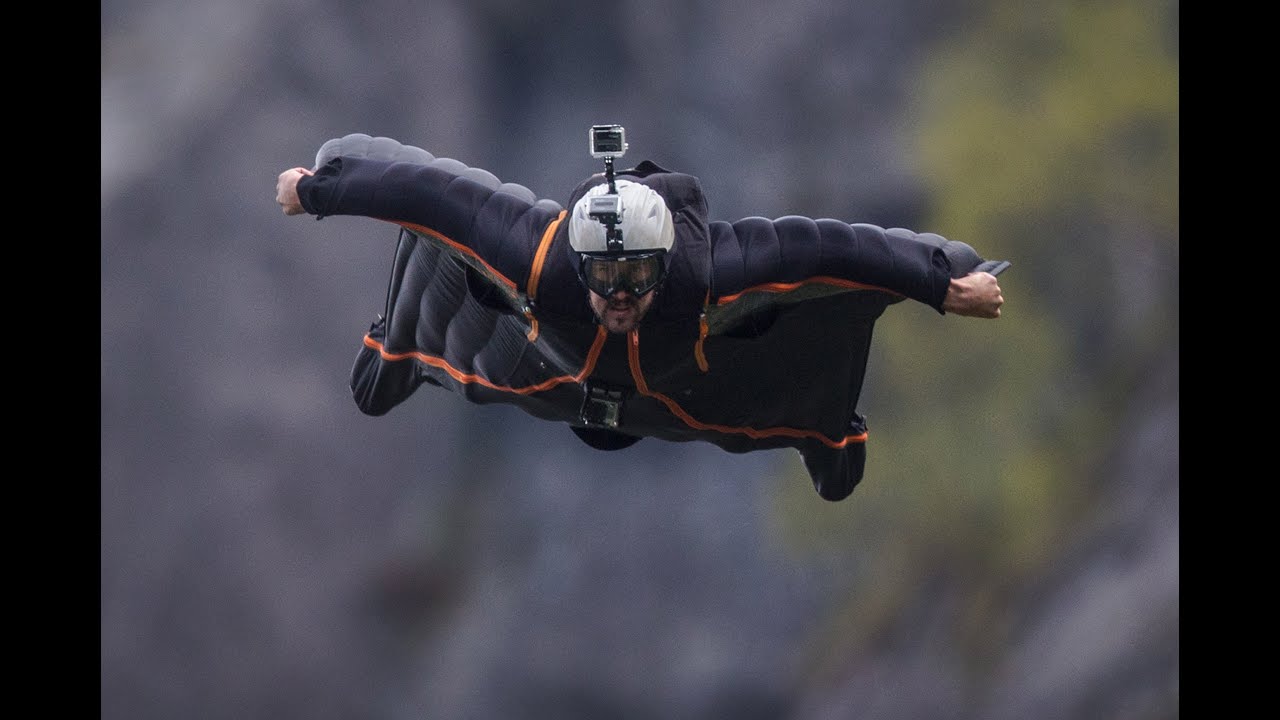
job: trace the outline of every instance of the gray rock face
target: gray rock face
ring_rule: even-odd
[[[646,441],[616,454],[591,451],[565,428],[537,423],[508,408],[476,407],[428,387],[382,419],[359,415],[345,383],[361,337],[383,303],[396,230],[353,218],[284,218],[272,200],[277,172],[310,163],[321,141],[353,132],[392,137],[462,161],[562,202],[577,181],[600,168],[586,153],[584,133],[593,122],[623,122],[634,156],[700,176],[717,218],[795,213],[910,226],[923,203],[898,127],[910,97],[909,72],[962,4],[798,2],[781,19],[770,2],[551,3],[538,10],[513,2],[331,3],[301,0],[156,4],[118,0],[103,5],[102,140],[101,678],[103,719],[183,718],[915,718],[1130,717],[1114,707],[1177,708],[1177,363],[1152,397],[1134,395],[1132,433],[1117,440],[1101,482],[1111,500],[1074,541],[1070,564],[1028,592],[1016,644],[976,691],[944,649],[907,641],[843,657],[835,684],[807,684],[831,611],[845,602],[849,579],[823,559],[795,551],[775,532],[777,486],[804,476],[793,453],[727,454],[713,448]],[[926,624],[941,611],[930,600],[901,622]]]

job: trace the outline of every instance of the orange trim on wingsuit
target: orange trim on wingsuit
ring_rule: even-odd
[[[705,355],[704,348],[704,342],[708,332],[708,323],[704,314],[699,317],[699,336],[694,349],[695,359],[700,370],[704,373],[708,372],[709,368]]]
[[[386,350],[384,345],[366,335],[364,339],[364,345],[379,352],[382,358],[389,361],[398,361],[412,358],[429,365],[443,370],[458,382],[465,384],[476,384],[496,390],[521,395],[526,395],[546,390],[563,383],[581,383],[593,370],[605,341],[606,333],[604,326],[599,326],[597,332],[582,369],[575,375],[558,376],[533,385],[518,388],[514,387],[497,385],[477,375],[465,373],[453,367],[442,358],[426,354],[420,351],[412,351],[400,353],[392,353]]]
[[[401,221],[387,221],[430,236],[461,252],[470,256],[480,263],[495,277],[506,284],[514,291],[518,288],[515,283],[491,266],[472,249],[447,237],[437,231],[418,224]],[[552,221],[544,232],[536,253],[527,289],[527,296],[531,299],[535,298],[543,264],[557,227],[568,212],[563,209],[556,219]],[[525,316],[530,325],[530,329],[526,336],[530,342],[535,342],[539,333],[538,322],[531,312],[525,312]]]
[[[709,302],[710,294],[710,289],[704,298],[704,310],[699,318],[699,336],[694,348],[695,359],[700,370],[704,373],[708,372],[709,367],[704,352],[704,342],[709,330],[705,310]]]
[[[899,296],[902,294],[882,287],[826,276],[816,276],[802,281],[787,283],[767,283],[751,287],[732,295],[721,297],[716,303],[722,305],[737,300],[744,294],[752,292],[787,292],[807,284],[827,284],[850,289],[860,289],[877,290]]]
[[[512,290],[516,290],[516,284],[487,263],[472,249],[445,236],[439,232],[418,224],[408,222],[387,220],[388,221],[437,239],[449,246],[472,257],[481,264],[498,279],[508,285]]]
[[[531,301],[536,300],[542,269],[557,228],[568,212],[563,209],[558,216],[550,223],[544,232],[536,252],[527,286],[527,296]],[[530,342],[534,342],[538,335],[538,323],[531,311],[524,314],[531,325],[527,337]]]
[[[850,435],[837,442],[831,440],[820,432],[786,427],[778,427],[762,429],[747,427],[735,427],[703,423],[693,418],[671,398],[649,389],[640,368],[638,331],[632,329],[628,336],[628,360],[633,380],[639,393],[657,400],[664,404],[675,416],[687,425],[695,429],[731,433],[744,434],[754,439],[778,436],[814,438],[833,448],[840,449],[851,443],[865,443],[868,436],[867,431],[857,435]]]
[[[527,288],[527,295],[532,299],[536,298],[542,270],[552,241],[559,225],[568,213],[563,209],[558,216],[552,221],[544,232],[535,255]]]

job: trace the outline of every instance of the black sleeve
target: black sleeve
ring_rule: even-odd
[[[896,228],[888,230],[871,224],[851,224],[836,220],[789,216],[773,220],[753,216],[733,223],[713,222],[713,293],[720,299],[753,289],[766,289],[810,283],[828,284],[853,288],[879,290],[918,301],[940,310],[954,270],[944,247],[949,241],[937,235]]]
[[[320,218],[331,215],[362,216],[392,222],[475,257],[522,289],[541,236],[555,215],[544,208],[436,166],[405,162],[395,162],[353,157],[337,157],[318,169],[314,176],[305,176],[298,182],[298,194],[305,211]]]

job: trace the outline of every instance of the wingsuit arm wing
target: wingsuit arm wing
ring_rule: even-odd
[[[351,373],[351,391],[361,412],[380,416],[408,398],[422,382],[438,382],[407,358],[418,355],[421,347],[436,353],[444,351],[444,338],[454,323],[474,322],[474,314],[458,313],[464,294],[479,292],[469,279],[475,274],[499,290],[504,302],[517,311],[522,305],[533,246],[563,210],[557,202],[539,198],[525,186],[501,182],[493,174],[388,138],[356,133],[326,141],[317,152],[313,175],[300,179],[297,192],[305,210],[319,218],[328,215],[357,215],[385,220],[400,225],[385,310],[373,323],[360,348]]]
[[[493,174],[449,158],[436,158],[426,151],[388,139],[356,134],[328,141],[317,154],[315,174],[301,178],[297,190],[304,210],[318,218],[334,215],[362,216],[392,222],[471,257],[521,290],[542,233],[562,209],[555,201],[540,199],[522,185],[501,182]]]
[[[813,286],[838,289],[883,291],[897,299],[909,298],[924,303],[941,313],[950,280],[978,269],[1003,271],[1008,265],[1007,261],[984,261],[969,245],[931,233],[919,233],[902,228],[886,229],[869,223],[848,223],[838,220],[788,216],[772,220],[754,216],[732,223],[712,222],[714,267],[713,294],[722,303],[753,291],[790,292]]]
[[[833,502],[847,497],[864,476],[867,422],[857,410],[868,361],[874,324],[888,305],[910,298],[942,312],[951,280],[981,269],[996,274],[1009,266],[1005,261],[986,261],[970,246],[935,234],[831,220],[789,216],[773,220],[760,217],[710,224],[713,265],[711,302],[705,312],[706,358],[709,365],[730,356],[739,338],[749,350],[738,353],[737,362],[785,358],[787,372],[765,392],[781,387],[781,398],[774,405],[789,414],[763,423],[774,426],[819,428],[825,439],[799,438],[796,443],[818,495]],[[844,446],[831,444],[844,435]],[[822,352],[805,352],[806,348],[821,348]]]
[[[961,241],[949,240],[935,233],[918,233],[902,228],[892,228],[885,231],[890,236],[927,243],[942,249],[951,266],[951,278],[958,278],[973,272],[987,272],[993,275],[999,275],[1011,266],[1011,262],[1006,260],[987,260],[980,256],[973,247]]]

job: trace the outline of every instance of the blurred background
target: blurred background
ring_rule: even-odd
[[[1159,719],[1179,716],[1178,3],[1158,0],[909,0],[381,1],[106,0],[101,6],[101,697],[103,718],[670,719]],[[601,168],[587,153],[588,126],[624,123],[631,148],[624,166],[648,159],[701,178],[714,219],[797,214],[936,232],[1014,265],[1001,279],[1007,305],[997,322],[942,316],[915,302],[893,306],[879,323],[860,409],[871,427],[866,478],[846,502],[821,501],[793,450],[734,455],[710,447],[645,440],[624,452],[597,453],[567,430],[501,407],[477,407],[428,386],[383,418],[361,416],[346,384],[363,334],[383,306],[397,230],[374,220],[283,216],[273,197],[278,172],[311,162],[324,140],[354,132],[388,136],[488,170],[563,204],[576,182]]]

